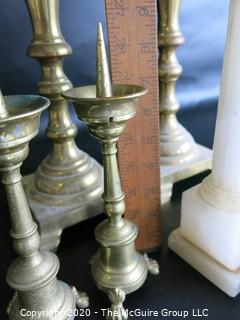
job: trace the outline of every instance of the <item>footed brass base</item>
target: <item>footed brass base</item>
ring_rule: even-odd
[[[100,249],[91,262],[92,266],[92,274],[96,284],[99,289],[108,294],[108,297],[111,303],[111,306],[108,310],[106,318],[108,320],[112,320],[116,319],[123,320],[127,320],[128,316],[126,310],[124,309],[123,302],[125,301],[126,295],[135,291],[141,287],[146,280],[148,273],[155,275],[159,274],[159,266],[157,260],[149,259],[147,255],[142,255],[135,251],[135,259],[134,263],[127,264],[127,259],[123,258],[123,262],[125,259],[126,266],[122,266],[118,265],[123,269],[117,268],[112,268],[109,266],[103,265],[101,259],[101,253]],[[124,251],[128,250],[127,247]],[[122,252],[124,256],[125,252]]]
[[[159,274],[159,266],[157,261],[149,258],[146,254],[143,255],[135,250],[134,241],[137,235],[137,228],[134,224],[127,220],[123,219],[121,226],[115,227],[107,220],[104,221],[98,225],[95,232],[97,241],[101,244],[101,247],[97,253],[93,258],[91,262],[92,275],[97,287],[102,291],[108,294],[108,297],[111,303],[111,306],[106,317],[107,320],[112,320],[116,319],[123,320],[127,320],[128,317],[123,305],[126,295],[137,290],[143,285],[146,280],[148,273],[155,275]]]

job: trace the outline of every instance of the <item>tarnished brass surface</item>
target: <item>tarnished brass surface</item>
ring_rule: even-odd
[[[166,202],[170,199],[172,192],[172,186],[174,182],[187,178],[211,167],[211,151],[201,146],[197,145],[190,133],[178,122],[176,114],[180,107],[175,92],[175,84],[182,72],[182,68],[178,61],[176,54],[177,47],[183,44],[185,40],[179,28],[179,12],[181,0],[158,0],[159,14],[159,46],[160,50],[159,63],[159,87],[160,109],[160,152],[161,174],[161,193],[162,203]]]
[[[53,249],[58,246],[62,229],[101,213],[103,209],[101,196],[103,189],[103,176],[101,166],[93,159],[77,148],[74,139],[77,133],[77,128],[72,122],[70,117],[67,103],[61,94],[73,86],[63,71],[63,58],[72,52],[70,47],[65,41],[61,32],[59,22],[59,0],[26,0],[33,26],[33,39],[28,50],[28,55],[38,60],[42,69],[42,77],[38,85],[39,93],[49,98],[51,102],[49,110],[49,122],[47,130],[47,135],[54,145],[51,152],[44,160],[38,168],[35,174],[24,178],[24,185],[31,208],[40,225],[41,239],[41,247]]]
[[[138,233],[136,225],[122,217],[125,211],[125,207],[124,194],[122,190],[119,174],[117,158],[117,148],[116,144],[128,121],[135,116],[137,100],[147,92],[143,87],[132,85],[117,85],[111,86],[105,49],[101,25],[98,25],[97,66],[97,86],[89,86],[71,89],[65,92],[64,95],[68,100],[73,101],[78,117],[87,124],[91,135],[101,143],[103,156],[104,170],[104,192],[103,196],[104,204],[104,210],[108,218],[98,225],[95,231],[96,238],[100,245],[100,249],[91,261],[92,275],[98,287],[103,291],[107,293],[112,304],[110,313],[106,319],[115,319],[113,311],[117,311],[118,315],[117,319],[127,319],[127,316],[122,305],[126,294],[136,291],[146,280],[148,269],[153,273],[158,273],[158,264],[137,252],[134,243]]]
[[[5,97],[6,106],[0,90],[0,170],[1,180],[5,187],[11,219],[11,236],[13,240],[13,245],[16,252],[19,256],[10,266],[7,273],[7,282],[16,291],[10,304],[7,311],[11,320],[30,319],[31,316],[27,317],[20,313],[24,309],[29,312],[39,312],[38,318],[43,320],[50,319],[49,314],[56,312],[57,316],[52,319],[62,320],[73,319],[68,316],[71,310],[74,315],[75,305],[79,298],[79,294],[64,283],[57,280],[56,276],[59,269],[59,261],[55,254],[45,251],[39,251],[40,239],[37,225],[34,221],[22,186],[20,170],[21,165],[28,153],[28,144],[32,138],[36,136],[38,132],[40,113],[48,107],[49,103],[48,99],[40,96],[11,96]]]
[[[175,84],[182,72],[182,68],[177,59],[176,54],[176,48],[180,45],[184,43],[184,38],[180,32],[178,19],[179,13],[180,0],[159,0],[160,25],[159,28],[159,45],[160,49],[159,68],[159,76],[160,108],[160,145],[161,165],[173,165],[191,160],[192,158],[197,157],[198,153],[195,143],[192,137],[177,121],[176,114],[179,109],[179,104],[175,92]]]

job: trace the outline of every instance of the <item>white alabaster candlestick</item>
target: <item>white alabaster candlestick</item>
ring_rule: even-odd
[[[200,184],[183,193],[182,201],[181,222],[180,228],[172,233],[169,238],[169,247],[222,290],[232,297],[236,296],[240,291],[240,176],[240,58],[240,47],[239,43],[240,35],[240,0],[231,0],[228,29],[224,60],[222,79],[215,134],[213,156],[213,169],[211,174]]]

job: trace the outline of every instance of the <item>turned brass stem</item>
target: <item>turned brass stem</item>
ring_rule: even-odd
[[[193,161],[198,155],[198,153],[194,139],[192,137],[182,125],[177,120],[176,114],[180,106],[176,94],[176,82],[179,78],[182,72],[182,68],[177,59],[176,50],[178,46],[182,45],[185,41],[179,27],[179,13],[181,0],[158,0],[159,16],[159,47],[160,51],[159,62],[159,92],[160,114],[160,149],[161,165],[163,166],[167,165],[174,166]]]

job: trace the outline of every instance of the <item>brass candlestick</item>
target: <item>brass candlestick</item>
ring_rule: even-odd
[[[62,320],[69,319],[73,319],[74,312],[76,300],[81,307],[88,305],[88,297],[84,294],[79,295],[74,287],[72,290],[69,286],[62,282],[57,280],[56,275],[59,268],[59,262],[55,254],[48,252],[43,252],[39,251],[40,239],[37,229],[37,225],[33,220],[23,189],[21,181],[20,167],[28,152],[28,143],[38,132],[39,120],[41,112],[49,105],[48,99],[38,96],[10,96],[5,98],[6,106],[0,90],[0,171],[2,183],[4,184],[9,206],[11,222],[11,235],[14,247],[19,256],[11,265],[8,270],[7,277],[7,282],[16,292],[8,307],[9,318],[13,320],[38,318],[43,320],[52,319]],[[55,317],[50,317],[55,314]]]
[[[47,130],[47,137],[53,141],[53,148],[49,156],[40,165],[35,174],[29,176],[24,178],[24,185],[30,206],[40,226],[41,240],[41,247],[51,249],[56,248],[59,243],[62,229],[101,213],[103,209],[101,196],[103,189],[103,178],[102,167],[85,153],[79,150],[76,145],[74,139],[77,133],[77,128],[71,121],[68,109],[68,105],[61,93],[73,86],[64,73],[62,65],[64,57],[72,52],[70,47],[65,41],[62,35],[59,24],[59,0],[26,0],[33,26],[33,39],[28,50],[28,55],[37,59],[42,67],[42,78],[38,85],[39,93],[49,98],[51,102],[49,110],[49,124]]]
[[[103,156],[104,170],[104,192],[103,196],[105,213],[109,218],[98,225],[95,232],[96,238],[101,245],[100,249],[93,259],[91,264],[93,277],[98,287],[109,295],[112,306],[108,314],[108,319],[127,319],[127,315],[122,305],[126,294],[130,293],[138,289],[143,284],[146,279],[148,270],[155,275],[160,271],[157,262],[150,259],[146,256],[142,255],[135,250],[134,240],[137,238],[137,227],[131,222],[123,218],[125,207],[124,194],[121,187],[116,154],[117,150],[116,144],[129,119],[133,118],[136,112],[136,104],[139,98],[147,92],[143,87],[132,85],[111,85],[104,42],[101,26],[99,23],[98,30],[97,61],[97,85],[75,88],[65,92],[64,97],[73,102],[80,120],[84,121],[88,126],[91,135],[101,143]]]
[[[179,103],[176,96],[175,87],[177,81],[182,72],[182,68],[177,59],[176,52],[176,48],[184,43],[185,39],[181,33],[179,26],[179,18],[180,0],[159,0],[159,41],[160,53],[159,64],[160,120],[160,146],[161,168],[161,191],[162,203],[167,202],[171,196],[173,183],[184,179],[208,169],[211,167],[211,150],[197,144],[191,135],[177,120],[176,114],[179,109]]]

